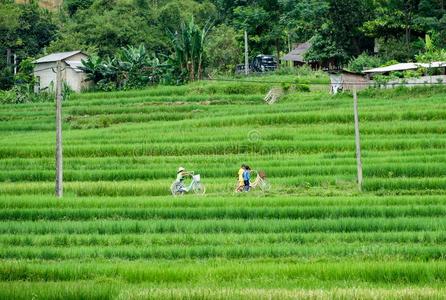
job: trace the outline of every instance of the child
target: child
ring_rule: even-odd
[[[250,187],[250,170],[251,170],[249,166],[245,166],[245,170],[243,174],[244,185],[244,189],[247,193],[249,191]]]
[[[239,183],[238,186],[237,191],[242,191],[244,186],[244,180],[243,175],[245,171],[246,166],[244,165],[246,164],[242,164],[238,172],[238,179]]]
[[[186,170],[185,168],[181,167],[180,166],[177,172],[177,176],[176,181],[179,186],[179,192],[183,193],[187,191],[185,187],[183,182],[186,176],[190,175]]]

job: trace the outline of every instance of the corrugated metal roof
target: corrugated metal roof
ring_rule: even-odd
[[[74,71],[79,72],[84,72],[78,67],[82,66],[82,62],[80,61],[65,61],[65,63],[67,63]]]
[[[311,43],[307,42],[297,45],[290,53],[289,53],[285,55],[282,59],[282,60],[287,61],[292,61],[305,62],[304,57],[305,54],[311,46]]]
[[[81,53],[81,51],[79,50],[77,51],[63,52],[55,53],[45,56],[34,61],[34,63],[40,63],[55,62],[57,61],[66,59],[79,53]]]
[[[372,69],[363,71],[363,73],[384,73],[396,71],[415,70],[422,67],[425,68],[433,68],[446,67],[446,62],[433,62],[431,63],[401,63],[389,66],[377,68]]]

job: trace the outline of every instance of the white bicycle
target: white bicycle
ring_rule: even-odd
[[[191,183],[187,186],[183,186],[185,185],[181,182],[175,181],[171,184],[170,190],[173,196],[183,195],[184,193],[188,193],[191,191],[198,195],[204,195],[206,190],[204,185],[201,182],[201,178],[200,174],[195,175],[194,172],[190,172],[192,179]]]
[[[271,184],[267,181],[265,172],[261,171],[251,170],[251,175],[255,175],[255,179],[254,181],[250,181],[250,189],[255,189],[259,188],[262,192],[268,192],[271,188]],[[237,179],[237,182],[235,190],[236,193],[244,191],[244,187],[242,184],[242,187]]]

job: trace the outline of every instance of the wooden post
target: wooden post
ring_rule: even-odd
[[[354,108],[354,112],[355,134],[356,155],[357,167],[357,180],[359,191],[362,191],[363,175],[361,156],[360,136],[359,123],[358,103],[358,99],[357,95],[356,86],[353,87]]]
[[[244,31],[245,50],[245,75],[247,76],[249,73],[249,66],[248,49],[248,39],[247,30]]]
[[[56,84],[56,168],[55,191],[56,197],[61,198],[63,195],[63,167],[62,144],[62,70],[61,61],[57,61]]]

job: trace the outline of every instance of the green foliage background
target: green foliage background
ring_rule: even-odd
[[[14,84],[11,68],[6,66],[7,48],[21,60],[53,52],[79,49],[102,58],[112,57],[125,46],[138,47],[142,44],[153,56],[165,61],[175,53],[175,46],[171,41],[171,34],[179,33],[182,24],[188,23],[192,17],[199,28],[204,28],[206,24],[214,25],[204,44],[203,67],[206,73],[227,73],[233,70],[235,65],[243,61],[243,30],[248,31],[251,57],[261,53],[280,56],[292,48],[292,44],[310,40],[314,44],[306,56],[307,60],[321,62],[321,66],[334,65],[345,65],[353,58],[363,53],[372,53],[375,43],[379,44],[380,51],[379,56],[383,61],[396,60],[401,62],[413,60],[425,51],[424,36],[430,34],[434,46],[440,50],[446,46],[446,13],[444,1],[436,0],[343,1],[337,0],[189,0],[65,0],[60,10],[51,12],[39,7],[36,0],[25,4],[16,4],[11,0],[0,0],[0,89],[7,89]]]

